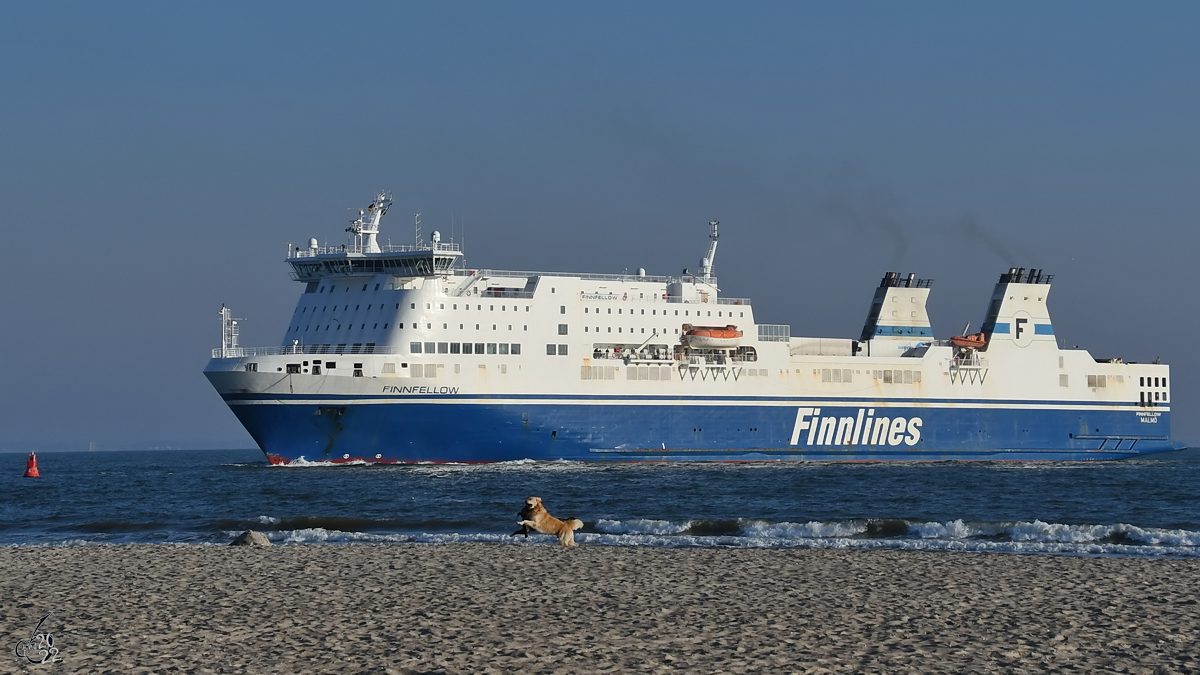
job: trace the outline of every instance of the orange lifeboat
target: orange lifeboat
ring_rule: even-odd
[[[738,346],[744,333],[731,324],[724,327],[693,326],[687,323],[683,327],[684,334],[683,338],[689,347],[702,349],[709,348],[726,348]]]
[[[979,349],[986,346],[986,339],[983,333],[961,336],[955,336],[950,339],[951,344],[957,347],[965,349]]]

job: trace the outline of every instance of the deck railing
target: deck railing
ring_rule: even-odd
[[[289,355],[316,355],[323,354],[346,355],[381,354],[400,354],[402,348],[398,346],[378,345],[371,343],[364,344],[306,344],[264,347],[248,347],[216,348],[212,350],[212,358],[233,359],[262,356]]]
[[[355,254],[364,255],[375,255],[391,253],[430,252],[461,252],[461,244],[440,242],[417,245],[382,244],[378,245],[380,251],[376,253],[368,253],[364,247],[351,245],[340,245],[312,248],[289,248],[288,259],[309,258],[328,255]]]

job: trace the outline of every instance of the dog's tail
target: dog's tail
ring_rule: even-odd
[[[581,520],[572,518],[566,522],[571,526],[571,530],[578,530],[585,526]]]

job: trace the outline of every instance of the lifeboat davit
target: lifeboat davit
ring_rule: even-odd
[[[727,348],[739,346],[743,333],[733,325],[722,327],[690,326],[690,324],[685,324],[683,338],[689,347],[700,349]]]
[[[983,333],[961,336],[955,336],[950,339],[951,344],[957,347],[965,349],[980,349],[986,345],[986,339]]]

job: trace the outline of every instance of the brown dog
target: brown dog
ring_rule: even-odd
[[[536,497],[531,497],[526,500],[526,508],[522,511],[529,514],[517,524],[543,534],[552,534],[557,536],[561,545],[566,546],[577,546],[573,532],[583,527],[583,522],[577,519],[560,520],[550,515],[544,507],[540,498]]]

